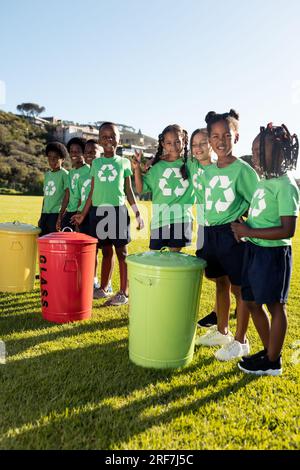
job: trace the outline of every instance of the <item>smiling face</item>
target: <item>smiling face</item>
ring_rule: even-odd
[[[211,133],[209,137],[209,142],[213,150],[218,156],[218,160],[223,161],[232,156],[234,144],[238,142],[239,134],[233,130],[232,126],[225,120],[216,122],[212,125],[211,129]]]
[[[211,157],[212,149],[209,143],[208,137],[207,133],[202,132],[198,132],[198,133],[194,135],[191,144],[191,148],[192,154],[199,162],[200,163],[204,165],[209,165],[211,162]]]
[[[51,168],[51,171],[59,171],[61,168],[63,161],[63,160],[59,154],[57,152],[53,151],[49,151],[47,156],[48,160],[49,167]]]
[[[99,145],[92,142],[85,144],[85,149],[84,156],[85,162],[90,165],[92,164],[92,161],[100,156],[100,150]]]
[[[104,155],[105,157],[109,157],[114,156],[120,139],[120,136],[119,131],[117,127],[113,125],[106,125],[101,128],[100,127],[99,136],[99,143],[102,147],[104,151]]]
[[[76,144],[71,144],[70,149],[70,158],[72,163],[72,167],[75,168],[80,168],[84,163],[84,158],[82,149],[80,145]]]
[[[182,134],[179,132],[173,131],[169,131],[171,132],[166,132],[163,138],[162,142],[162,146],[164,150],[164,155],[168,155],[168,159],[173,160],[175,160],[179,158],[183,151],[184,147],[184,140]]]

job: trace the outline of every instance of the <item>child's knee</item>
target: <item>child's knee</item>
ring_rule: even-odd
[[[127,246],[123,246],[121,247],[116,247],[116,253],[119,260],[125,260],[128,254]]]
[[[114,253],[113,254],[113,249],[112,245],[107,245],[109,246],[106,246],[102,248],[102,252],[103,258],[112,258]]]

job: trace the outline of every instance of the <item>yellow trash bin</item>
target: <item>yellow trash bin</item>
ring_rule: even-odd
[[[37,245],[37,236],[41,231],[38,227],[18,222],[0,223],[0,292],[10,292],[15,293],[32,291],[34,286],[36,267]]]

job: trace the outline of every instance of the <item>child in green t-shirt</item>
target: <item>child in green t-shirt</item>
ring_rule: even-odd
[[[198,225],[197,246],[197,251],[202,248],[204,240],[204,185],[202,180],[204,172],[212,165],[212,148],[208,140],[208,133],[206,128],[200,128],[193,131],[190,140],[190,147],[192,156],[191,163],[191,168],[192,178],[196,199],[197,221]],[[214,310],[198,321],[198,327],[210,327],[217,324],[217,298],[222,305],[228,305],[229,310],[230,304],[230,283],[227,275],[219,278],[217,286],[218,290],[215,303]],[[210,279],[215,282],[215,279]]]
[[[51,170],[46,172],[44,182],[44,194],[41,217],[40,218],[38,224],[42,231],[39,236],[42,236],[56,231],[56,226],[63,199],[68,186],[68,171],[61,167],[68,154],[66,147],[59,142],[51,142],[46,145],[45,153],[48,159],[49,166]]]
[[[286,126],[274,126],[271,122],[266,128],[262,127],[260,133],[253,142],[253,163],[262,177],[253,196],[250,207],[247,222],[243,224],[232,223],[233,231],[238,241],[245,237],[248,239],[244,261],[242,284],[242,297],[251,313],[253,321],[263,344],[264,349],[253,355],[242,359],[239,364],[239,368],[244,372],[257,375],[269,375],[276,376],[282,374],[282,361],[281,354],[287,328],[286,305],[289,291],[292,263],[291,239],[294,235],[299,208],[299,190],[293,177],[286,172],[296,168],[299,148],[297,136],[290,134]],[[271,325],[265,309],[265,303],[271,315]]]
[[[205,273],[208,278],[216,278],[217,292],[224,276],[228,276],[231,284],[231,289],[236,298],[237,308],[237,325],[235,337],[229,330],[229,303],[227,299],[224,303],[218,297],[217,326],[213,326],[205,335],[196,338],[196,345],[215,346],[224,346],[216,352],[215,356],[218,360],[225,361],[249,354],[249,345],[246,335],[249,319],[249,312],[245,303],[241,297],[241,280],[245,245],[236,241],[231,230],[231,223],[240,219],[248,210],[258,180],[258,176],[253,168],[242,160],[237,158],[233,154],[234,144],[239,141],[238,125],[239,115],[233,110],[227,113],[219,114],[212,112],[208,113],[206,118],[209,141],[218,158],[217,163],[209,166],[203,175],[203,180],[205,192],[205,206],[204,213],[205,217],[204,240],[203,248],[197,252],[197,256],[204,258],[207,262]]]
[[[74,231],[78,231],[78,227],[72,223],[72,218],[77,212],[79,206],[80,200],[76,190],[77,180],[82,176],[89,175],[90,170],[89,166],[85,164],[84,157],[85,139],[74,137],[68,142],[67,147],[69,152],[72,165],[72,168],[69,172],[69,178],[68,189],[64,198],[58,220],[57,225],[58,230],[68,227]]]
[[[153,215],[151,224],[150,250],[159,250],[163,247],[169,247],[171,251],[175,251],[179,252],[182,248],[191,244],[193,216],[192,215],[192,207],[195,199],[193,186],[189,180],[189,167],[187,158],[188,154],[188,133],[178,125],[168,125],[159,136],[159,146],[151,167],[146,174],[142,176],[140,165],[141,161],[141,153],[136,152],[135,158],[132,164],[135,171],[135,183],[138,194],[152,192],[152,198]]]
[[[132,171],[130,161],[115,154],[120,138],[118,127],[114,123],[106,122],[99,127],[99,143],[104,151],[104,156],[93,160],[91,171],[91,189],[84,207],[81,213],[73,217],[74,222],[81,224],[91,208],[90,218],[91,222],[91,235],[99,239],[99,244],[102,249],[103,256],[101,272],[101,285],[98,298],[104,298],[109,296],[108,287],[113,269],[114,256],[113,245],[115,247],[120,269],[120,291],[105,305],[122,305],[128,303],[128,287],[126,257],[128,253],[127,246],[130,241],[130,220],[126,205],[126,197],[133,210],[138,223],[138,229],[142,229],[144,224],[140,215],[132,189],[131,182]]]

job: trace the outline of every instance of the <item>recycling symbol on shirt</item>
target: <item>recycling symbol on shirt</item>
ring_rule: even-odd
[[[200,192],[203,188],[202,184],[199,182],[202,175],[203,175],[204,171],[203,169],[199,168],[198,167],[198,171],[193,175],[193,185],[196,190],[200,190]]]
[[[254,217],[258,217],[266,208],[266,202],[264,198],[265,196],[265,191],[262,189],[258,189],[254,194],[252,199],[251,206],[254,205],[254,200],[255,202],[255,208],[250,208],[249,211],[249,216],[251,215],[254,219]]]
[[[49,181],[46,186],[45,189],[45,195],[48,196],[52,196],[54,195],[56,191],[56,187],[54,181]]]
[[[218,199],[215,204],[215,209],[218,213],[227,211],[232,203],[235,199],[235,195],[233,190],[230,186],[232,182],[230,180],[228,176],[224,175],[216,175],[210,180],[209,185],[210,187],[206,188],[205,194],[206,202],[206,209],[211,210],[213,206],[214,201],[210,199],[212,191],[218,184],[219,189],[223,189],[224,200]]]
[[[179,185],[174,189],[174,194],[178,197],[184,195],[185,192],[189,185],[188,179],[187,181],[183,179],[179,168],[167,168],[164,172],[162,176],[159,181],[159,187],[161,190],[163,195],[166,196],[172,196],[173,191],[172,188],[168,187],[168,180],[172,174],[173,173],[174,173],[176,178],[178,178],[179,182],[178,180]]]
[[[99,180],[103,182],[110,181],[108,182],[113,182],[116,178],[118,174],[117,170],[115,168],[112,164],[103,164],[101,168],[98,173]],[[110,173],[109,176],[104,176],[105,170],[109,170]]]
[[[71,182],[71,186],[73,191],[75,190],[76,182],[79,178],[80,177],[79,173],[77,173],[73,175]]]
[[[81,190],[81,201],[85,201],[86,197],[86,190],[89,185],[90,185],[91,181],[91,179],[87,179],[83,184]]]

